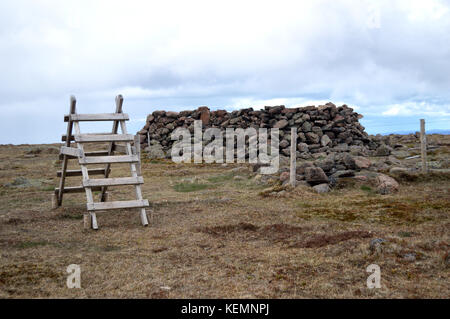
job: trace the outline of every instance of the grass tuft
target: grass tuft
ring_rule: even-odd
[[[212,183],[222,183],[227,181],[232,180],[233,176],[233,174],[225,174],[221,175],[218,175],[210,177],[207,180]]]
[[[25,242],[21,242],[15,246],[17,247],[15,248],[24,249],[31,248],[48,245],[49,243],[46,241],[23,241]]]
[[[173,187],[176,192],[193,192],[202,190],[206,189],[211,186],[206,184],[192,183],[178,183]]]

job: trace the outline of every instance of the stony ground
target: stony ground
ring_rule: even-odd
[[[433,174],[400,181],[400,191],[394,194],[381,195],[363,181],[348,180],[328,193],[318,195],[309,187],[302,186],[277,194],[265,191],[268,186],[255,179],[249,167],[233,165],[200,165],[174,164],[165,160],[143,160],[143,174],[146,182],[143,187],[144,196],[153,206],[148,210],[151,226],[145,228],[140,225],[138,211],[98,212],[99,231],[83,230],[82,217],[85,207],[85,194],[67,194],[62,207],[52,211],[50,198],[57,181],[55,173],[59,167],[56,145],[28,145],[14,146],[2,145],[0,152],[0,298],[95,297],[146,298],[447,298],[450,294],[450,237],[450,181],[446,175]],[[67,289],[66,284],[66,267],[71,264],[81,265],[81,289]],[[375,263],[381,267],[381,289],[368,289],[366,267]],[[110,189],[111,200],[132,198],[133,190]],[[114,175],[123,177],[129,168],[118,166]],[[371,241],[378,238],[385,240],[381,245],[370,247]],[[73,185],[79,182],[79,178],[73,177]],[[448,157],[448,152],[438,155]]]

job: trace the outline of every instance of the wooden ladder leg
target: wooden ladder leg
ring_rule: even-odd
[[[90,212],[91,225],[92,229],[97,230],[98,230],[98,226],[95,212]]]
[[[142,175],[141,168],[141,157],[140,142],[140,138],[138,134],[136,134],[134,141],[134,146],[136,155],[138,156],[139,162],[135,165],[136,169],[136,173],[137,177]],[[142,225],[146,226],[149,224],[145,208],[140,209],[140,216]],[[136,192],[138,199],[141,199],[142,197],[141,187],[139,185],[139,188],[136,188]],[[139,193],[140,195],[137,194]]]
[[[93,204],[93,196],[91,187],[85,187],[86,196],[87,200],[87,206],[89,207],[90,204]],[[92,229],[97,230],[98,226],[95,212],[89,211],[91,225]],[[83,180],[89,180],[88,168],[84,164],[80,164],[81,169],[83,178]],[[85,157],[84,152],[84,147],[82,143],[77,143],[77,146],[80,152],[79,151],[80,156]],[[79,123],[75,120],[74,125],[75,134],[80,135],[80,130]]]
[[[148,222],[147,214],[146,213],[146,209],[144,208],[142,208],[140,212],[140,216],[141,222],[143,226],[148,226],[149,223]]]
[[[68,163],[68,157],[69,156],[65,155],[63,156],[62,165],[61,176],[59,184],[59,189],[58,191],[56,205],[61,207],[63,198],[65,181],[66,174]],[[72,134],[72,130],[73,122],[69,120],[66,133],[67,138],[65,143],[66,147],[70,147],[70,137]],[[75,114],[76,110],[76,98],[72,95],[70,98],[70,114]]]
[[[143,226],[148,226],[148,222],[147,215],[145,209],[146,208],[141,208],[140,211],[140,216],[141,222]],[[135,189],[136,197],[139,201],[143,199],[142,195],[141,186],[139,185],[135,185]],[[137,177],[138,175],[137,168],[135,163],[131,163],[130,165],[131,173],[132,177]],[[127,130],[126,126],[125,121],[120,121],[121,131],[122,129],[122,134],[127,134]],[[132,155],[132,150],[131,143],[127,141],[126,146],[127,155]]]

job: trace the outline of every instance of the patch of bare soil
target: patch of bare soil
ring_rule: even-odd
[[[275,224],[263,226],[259,226],[249,223],[239,223],[237,224],[215,226],[205,226],[194,228],[195,231],[202,232],[217,237],[223,237],[221,238],[229,237],[242,240],[243,239],[249,240],[254,239],[259,239],[275,242],[284,241],[291,238],[296,237],[304,232],[307,228],[284,224]]]
[[[323,247],[329,245],[334,245],[339,243],[345,241],[356,238],[360,239],[373,237],[372,233],[365,231],[349,231],[331,235],[322,234],[320,235],[313,235],[312,237],[305,240],[297,243],[289,247],[296,248],[314,248]]]
[[[311,228],[294,226],[286,224],[275,224],[263,226],[257,226],[250,223],[240,223],[236,224],[215,226],[204,226],[195,228],[194,231],[202,232],[216,237],[229,238],[237,240],[266,240],[272,242],[277,242],[288,243],[294,240],[296,242],[288,247],[293,248],[317,248],[329,245],[334,245],[344,241],[356,238],[360,239],[373,237],[372,233],[365,231],[348,231],[336,234],[320,234],[304,233]]]

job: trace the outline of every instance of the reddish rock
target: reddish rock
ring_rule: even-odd
[[[215,116],[220,117],[225,117],[223,116],[227,115],[227,111],[225,110],[218,110],[213,112],[212,112]]]
[[[198,110],[200,113],[200,120],[201,120],[203,125],[205,126],[209,125],[210,119],[210,111],[208,107],[204,106],[200,107],[199,106]]]
[[[366,169],[370,167],[371,166],[371,162],[369,158],[364,157],[360,156],[356,156],[358,157],[354,157],[355,164],[356,168],[361,169]]]
[[[388,176],[383,174],[379,174],[376,179],[377,186],[377,190],[379,193],[384,195],[393,193],[398,191],[399,185],[396,180],[391,177]]]
[[[299,110],[296,108],[286,108],[282,110],[281,113],[284,114],[296,113]]]
[[[333,120],[334,122],[339,123],[344,121],[345,119],[344,117],[338,114]]]
[[[281,120],[279,121],[272,127],[282,129],[286,127],[288,125],[288,121],[286,120]]]
[[[178,112],[168,111],[167,113],[166,111],[166,116],[170,118],[177,118],[179,114]]]
[[[305,179],[308,183],[312,185],[316,185],[320,184],[327,183],[330,181],[324,172],[320,167],[306,167],[305,170]]]

